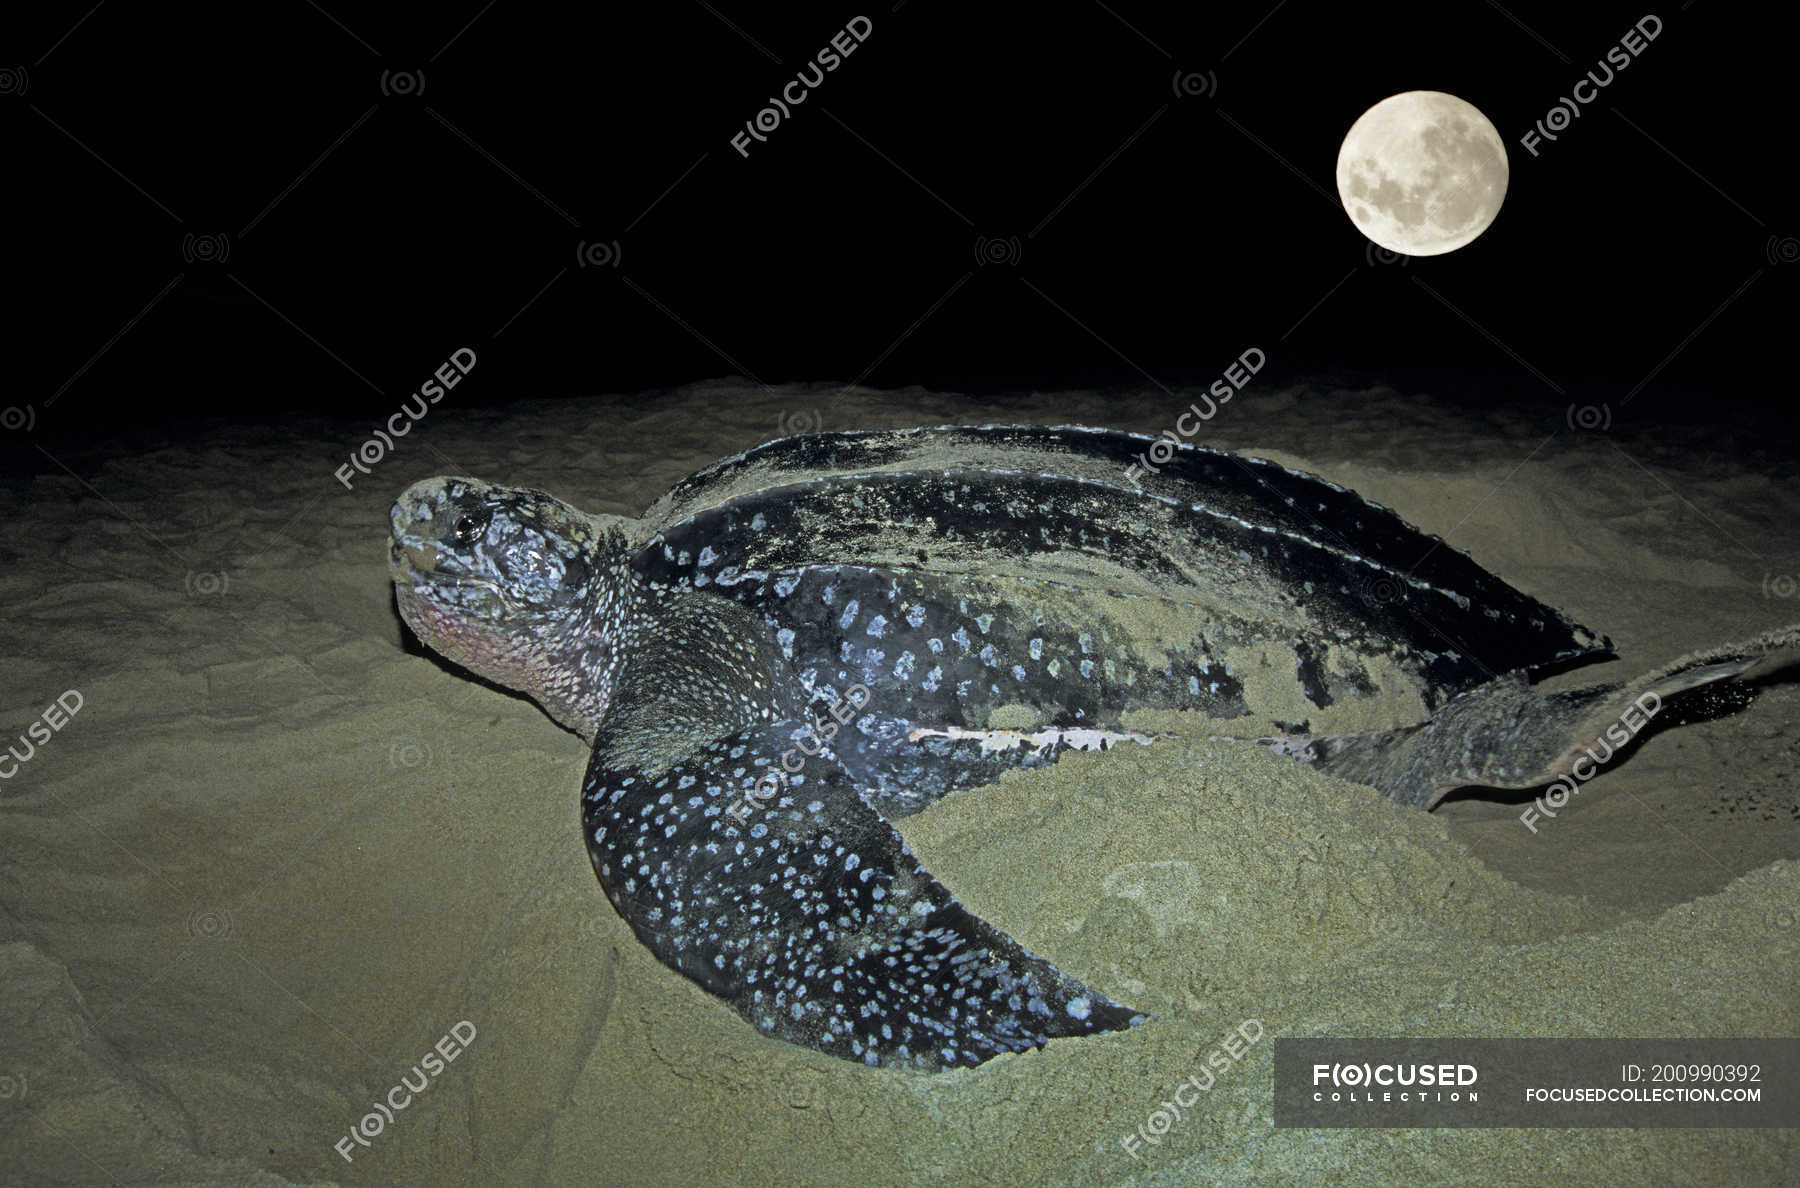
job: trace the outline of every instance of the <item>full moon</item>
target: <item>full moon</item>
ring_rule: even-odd
[[[1357,229],[1380,247],[1415,256],[1441,255],[1469,244],[1493,222],[1503,203],[1509,180],[1508,157],[1496,128],[1476,107],[1455,96],[1437,91],[1410,91],[1383,99],[1357,119],[1344,139],[1337,161],[1336,180],[1341,202]]]

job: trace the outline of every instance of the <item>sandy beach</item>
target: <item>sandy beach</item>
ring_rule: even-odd
[[[369,435],[364,422],[299,418],[70,457],[0,487],[10,531],[0,552],[7,666],[0,734],[14,742],[67,692],[59,723],[0,787],[0,1179],[21,1183],[891,1183],[1534,1182],[1785,1183],[1795,1175],[1792,1130],[1294,1130],[1271,1126],[1271,1039],[1283,1036],[1789,1036],[1800,1034],[1800,683],[1769,684],[1744,711],[1659,732],[1532,831],[1518,819],[1528,796],[1457,798],[1429,815],[1253,748],[1192,738],[1077,757],[949,798],[899,826],[910,845],[969,907],[1078,978],[1156,1016],[1146,1025],[938,1076],[868,1069],[766,1039],[640,946],[597,886],[577,825],[585,746],[521,697],[466,679],[412,641],[396,615],[386,568],[388,504],[412,480],[452,472],[545,489],[587,510],[635,516],[688,472],[786,431],[988,422],[1100,424],[1156,434],[1186,406],[1161,390],[984,396],[722,380],[671,391],[465,409],[448,400],[348,488],[332,474]],[[1199,441],[1316,472],[1361,492],[1614,641],[1621,659],[1552,678],[1566,686],[1650,670],[1686,652],[1799,620],[1800,494],[1792,463],[1735,457],[1727,441],[1580,430],[1507,405],[1478,410],[1425,392],[1318,382],[1251,386],[1207,424]],[[1223,1037],[1251,1019],[1263,1038],[1155,1143],[1122,1144]],[[404,1080],[408,1105],[359,1125]]]

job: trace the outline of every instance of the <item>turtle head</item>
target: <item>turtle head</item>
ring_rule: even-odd
[[[559,722],[591,740],[604,713],[616,672],[615,649],[629,578],[627,541],[616,517],[589,515],[537,490],[505,487],[465,477],[441,476],[416,482],[402,493],[391,509],[390,569],[401,617],[421,640],[449,659],[498,684],[527,693]]]

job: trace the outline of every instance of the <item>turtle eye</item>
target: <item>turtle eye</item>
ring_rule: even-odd
[[[449,544],[459,548],[471,546],[483,536],[488,521],[486,515],[462,514],[455,520],[447,539]]]

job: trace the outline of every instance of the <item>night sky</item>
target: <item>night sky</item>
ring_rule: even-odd
[[[823,6],[775,14],[753,5],[311,4],[153,6],[14,5],[0,56],[0,112],[9,152],[10,391],[0,400],[11,464],[45,468],[42,448],[99,440],[134,424],[182,434],[193,417],[386,416],[459,347],[480,357],[454,402],[647,390],[723,375],[975,391],[1204,384],[1250,346],[1267,353],[1266,382],[1299,375],[1387,379],[1457,399],[1540,405],[1549,423],[1577,404],[1642,424],[1786,422],[1798,239],[1785,174],[1792,13],[1604,4],[1212,5]],[[1401,259],[1371,248],[1338,206],[1332,170],[1344,132],[1376,100],[1415,88],[1450,91],[1484,110],[1508,145],[1511,185],[1497,223],[1471,246],[1445,256]],[[852,48],[759,142],[747,129],[835,35]],[[1650,16],[1657,32],[1587,104],[1570,104],[1571,87]],[[1521,142],[1559,104],[1579,112],[1551,141]]]

